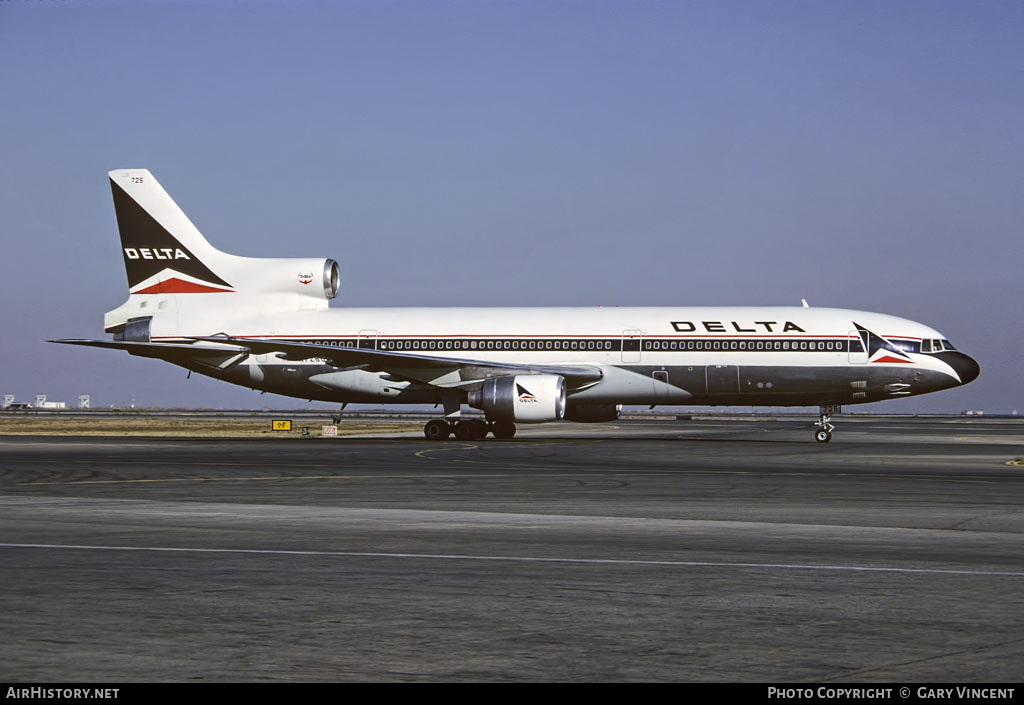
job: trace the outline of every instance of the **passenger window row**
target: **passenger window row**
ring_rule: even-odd
[[[772,351],[857,352],[864,350],[859,340],[740,340],[694,339],[687,340],[644,338],[625,338],[589,340],[569,339],[419,339],[401,339],[364,337],[357,339],[310,340],[304,342],[324,346],[402,351],[488,351],[492,350],[513,351],[621,351],[625,342],[626,350],[639,350],[641,339],[644,350],[655,352],[676,351],[724,351],[765,352]]]

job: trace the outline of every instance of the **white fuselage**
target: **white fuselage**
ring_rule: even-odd
[[[539,366],[581,364],[601,367],[605,377],[597,384],[570,392],[570,402],[636,404],[781,404],[857,403],[926,392],[961,383],[954,368],[940,356],[921,353],[921,341],[944,339],[934,328],[890,315],[841,309],[798,307],[609,307],[587,308],[383,308],[298,310],[267,313],[236,305],[227,310],[208,304],[189,314],[153,318],[152,340],[170,342],[227,332],[234,338],[272,339],[478,361]],[[389,401],[419,403],[436,399],[436,395],[391,374],[360,369],[337,371],[317,360],[288,361],[271,354],[251,355],[228,375],[215,375],[255,388],[298,396],[344,402]],[[906,348],[902,356],[872,354],[859,342],[858,325]]]

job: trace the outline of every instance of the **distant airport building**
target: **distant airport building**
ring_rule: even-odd
[[[78,409],[90,409],[90,396],[86,394],[87,395],[79,395],[78,400]]]
[[[41,409],[61,409],[66,408],[66,402],[47,402],[45,394],[36,394],[34,407]]]

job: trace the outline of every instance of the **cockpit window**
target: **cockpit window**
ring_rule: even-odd
[[[940,352],[944,350],[955,350],[955,347],[946,339],[926,339],[921,341],[921,352],[930,353]]]

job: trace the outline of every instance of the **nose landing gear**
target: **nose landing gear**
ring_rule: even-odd
[[[831,441],[832,437],[832,432],[835,427],[830,423],[832,413],[838,414],[841,410],[841,406],[824,405],[819,407],[819,419],[814,423],[818,428],[815,432],[815,438],[818,443],[827,443]]]

